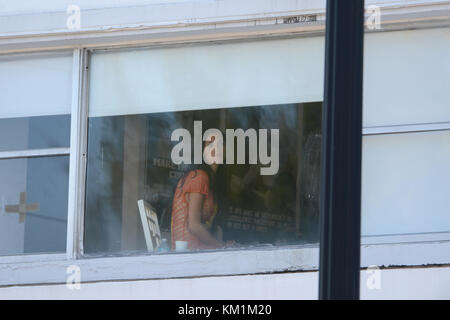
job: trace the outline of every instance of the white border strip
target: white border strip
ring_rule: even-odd
[[[50,148],[46,149],[31,149],[27,150],[5,151],[0,151],[0,160],[9,159],[26,158],[41,157],[62,156],[70,154],[70,148]]]
[[[363,135],[379,135],[386,134],[407,133],[418,132],[439,131],[450,130],[450,122],[445,122],[441,123],[428,123],[422,124],[400,125],[387,126],[373,127],[367,127],[363,128]]]
[[[427,242],[446,241],[450,241],[450,232],[432,232],[428,233],[421,233],[401,234],[385,235],[363,236],[361,238],[361,245],[376,244],[385,244],[408,243],[420,243]]]
[[[0,264],[9,264],[14,263],[12,264],[22,263],[39,262],[60,261],[65,260],[67,254],[63,253],[43,253],[41,254],[26,254],[6,256],[0,256]]]

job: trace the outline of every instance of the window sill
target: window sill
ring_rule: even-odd
[[[158,279],[215,276],[270,273],[279,272],[291,272],[314,271],[318,269],[319,255],[319,249],[317,245],[231,250],[191,253],[151,254],[138,256],[116,257],[85,258],[78,260],[67,260],[61,256],[57,259],[56,255],[47,255],[52,259],[44,261],[44,255],[36,261],[21,262],[17,261],[7,263],[0,259],[0,286],[6,286],[32,284],[47,284],[66,283],[67,277],[67,267],[75,265],[81,269],[81,282],[112,281],[118,281],[144,279]],[[444,253],[450,252],[450,241],[436,241],[412,243],[382,244],[362,244],[361,249],[361,267],[376,266],[410,266],[444,264],[450,263],[450,256]]]

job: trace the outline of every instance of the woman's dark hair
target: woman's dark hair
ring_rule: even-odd
[[[217,179],[220,169],[220,165],[215,173],[209,165],[203,163],[203,164],[194,165],[190,165],[187,169],[183,175],[179,180],[176,186],[176,188],[182,188],[190,172],[194,171],[194,175],[192,179],[196,177],[197,173],[198,170],[202,170],[208,175],[210,188],[215,194],[216,189]],[[216,197],[215,200],[217,200]],[[177,185],[180,184],[179,186]]]

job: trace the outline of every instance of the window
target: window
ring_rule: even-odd
[[[91,56],[90,78],[87,177],[86,188],[84,254],[139,252],[147,250],[137,202],[143,200],[156,211],[162,235],[173,249],[178,239],[191,239],[185,234],[178,238],[174,231],[178,227],[173,206],[177,188],[185,183],[195,158],[195,139],[199,138],[201,145],[208,129],[217,129],[223,140],[223,163],[215,174],[207,175],[216,208],[212,210],[214,218],[202,217],[202,221],[212,232],[216,231],[215,224],[220,226],[223,241],[235,241],[244,247],[260,247],[312,243],[318,243],[318,219],[321,131],[321,104],[323,92],[323,60],[316,58],[323,55],[323,38],[307,38],[175,47],[111,51],[94,51]],[[177,129],[186,129],[190,147],[180,152],[181,157],[188,150],[190,163],[173,160],[173,149],[183,140],[171,138]],[[229,129],[248,134],[241,159],[239,153],[239,138],[227,134]],[[267,140],[266,154],[272,162],[261,159],[261,144]],[[189,249],[209,249],[202,242]],[[200,126],[201,137],[196,137],[195,126]],[[261,173],[269,168],[274,170],[268,174]],[[185,228],[186,220],[182,220],[180,228]],[[260,133],[267,129],[265,136]]]
[[[444,40],[450,35],[450,28],[433,29],[366,34],[364,89],[364,121],[362,187],[362,236],[374,238],[389,235],[412,235],[411,241],[421,233],[439,233],[450,232],[450,223],[448,209],[450,204],[447,195],[450,189],[450,173],[449,169],[450,153],[450,92],[450,71],[448,63],[449,42]]]
[[[450,232],[450,216],[448,212],[450,201],[447,195],[450,188],[450,131],[435,131],[433,132],[425,132],[390,134],[368,136],[364,137],[363,161],[365,168],[363,177],[364,187],[362,197],[363,201],[364,221],[362,235],[383,235],[440,232]]]
[[[0,218],[0,255],[16,255],[20,254],[65,252],[66,245],[69,158],[72,54],[40,54],[5,56],[0,59],[0,195],[1,199]]]

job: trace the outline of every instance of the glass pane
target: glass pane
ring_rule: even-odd
[[[158,48],[143,48],[130,50],[96,51],[91,56],[90,75],[88,145],[84,248],[85,254],[152,252],[159,251],[204,250],[232,247],[266,247],[318,243],[318,231],[321,132],[324,62],[324,37],[304,37],[296,38]]]
[[[182,47],[112,52],[98,52],[91,56],[90,103],[89,110],[90,116],[101,116],[214,108],[281,104],[322,101],[323,92],[324,54],[324,38],[320,37],[264,41],[253,41],[245,43],[230,43],[206,46],[200,45]]]
[[[436,132],[397,134],[370,136],[364,137],[363,144],[362,208],[362,235],[374,235],[397,234],[450,231],[450,199],[449,195],[450,187],[450,131]]]
[[[0,255],[10,255],[34,253],[44,253],[65,252],[66,239],[69,159],[68,155],[59,157],[49,157],[22,159],[0,160],[0,197],[1,201],[0,228]]]
[[[187,241],[189,249],[213,249],[214,245],[204,243],[191,235],[186,227],[187,219],[186,203],[180,194],[202,193],[211,203],[204,199],[202,221],[211,233],[217,232],[219,225],[223,236],[215,235],[225,241],[235,241],[240,247],[286,245],[318,242],[318,231],[321,129],[321,103],[307,103],[206,110],[119,116],[94,117],[89,119],[88,161],[85,224],[85,253],[148,250],[138,201],[143,200],[151,206],[156,214],[162,237],[166,239],[168,246],[175,250],[177,241]],[[215,171],[205,164],[194,167],[184,163],[178,165],[172,152],[179,141],[171,141],[172,133],[179,128],[186,128],[192,140],[188,150],[195,159],[195,125],[201,122],[201,135],[208,129],[215,128],[221,131],[224,143],[223,164]],[[239,128],[256,132],[253,144],[261,153],[260,142],[267,141],[267,154],[273,155],[270,163],[263,165],[260,152],[256,154],[257,163],[251,164],[252,142],[246,142],[243,164],[238,164],[238,139],[230,139],[236,146],[230,147],[225,128]],[[276,144],[271,129],[279,129],[279,148]],[[272,174],[262,174],[262,168],[274,168]],[[266,137],[261,136],[260,129],[268,129]],[[231,148],[235,151],[233,156],[226,152]],[[280,157],[275,158],[276,151]]]
[[[0,151],[7,151],[42,148],[69,147],[72,70],[72,53],[66,52],[62,53],[47,53],[12,55],[0,56]]]
[[[21,55],[9,55],[0,57],[0,118],[11,118],[53,115],[69,114],[71,105],[72,61],[72,52],[66,52],[64,53],[45,53]]]
[[[70,147],[70,115],[55,115],[53,116],[42,116],[0,119],[0,151],[6,151],[32,149],[66,147]]]

